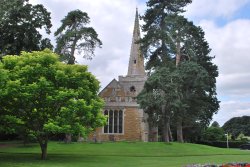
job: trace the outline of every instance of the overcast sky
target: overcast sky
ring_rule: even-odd
[[[207,40],[212,50],[211,55],[216,57],[213,62],[219,66],[219,76],[217,79],[217,89],[218,97],[221,102],[218,114],[214,115],[214,120],[219,122],[221,126],[232,117],[246,115],[250,115],[250,0],[193,0],[193,3],[187,7],[185,15],[187,18],[203,28]],[[29,0],[34,4],[43,4],[51,14],[53,27],[52,30],[51,40],[54,40],[53,34],[60,25],[60,20],[64,18],[68,12],[77,9],[87,12],[91,20],[90,26],[94,27],[103,43],[102,48],[95,51],[96,55],[90,62],[82,59],[78,59],[79,64],[87,64],[91,72],[98,78],[101,83],[102,88],[106,86],[113,78],[117,79],[119,75],[126,75],[130,50],[136,5],[138,8],[139,14],[143,15],[146,8],[145,4],[146,0]]]

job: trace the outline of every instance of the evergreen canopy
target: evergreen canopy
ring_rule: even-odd
[[[198,122],[204,125],[208,125],[214,113],[218,112],[219,102],[216,97],[216,78],[218,75],[218,70],[216,65],[212,61],[213,58],[209,54],[211,50],[207,42],[204,37],[204,33],[201,27],[195,26],[192,22],[187,20],[181,13],[185,11],[182,9],[192,1],[190,0],[172,0],[166,1],[162,0],[149,0],[147,3],[148,8],[142,18],[145,23],[142,28],[146,35],[139,41],[144,55],[147,60],[146,65],[149,77],[145,84],[144,89],[139,95],[138,100],[141,105],[149,115],[158,115],[158,124],[169,126],[170,120],[174,121],[177,129],[177,140],[183,143],[182,125],[191,126]],[[170,135],[169,128],[163,128],[163,140],[168,141]],[[154,94],[156,89],[161,92],[159,98],[152,100],[149,95]],[[153,109],[152,106],[159,106]],[[152,109],[148,110],[149,106]]]
[[[96,47],[101,47],[102,43],[100,39],[99,40],[98,35],[95,30],[91,27],[86,27],[86,25],[90,23],[90,19],[86,13],[79,10],[75,10],[70,12],[69,12],[66,17],[62,20],[62,24],[57,30],[54,35],[57,37],[56,40],[57,43],[56,52],[61,55],[61,59],[69,64],[74,64],[75,62],[75,51],[78,51],[78,55],[82,53],[82,51],[84,52],[83,57],[91,60],[94,55],[94,51]]]

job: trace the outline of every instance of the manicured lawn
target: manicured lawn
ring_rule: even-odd
[[[104,143],[100,144],[78,143],[66,144],[54,142],[50,142],[48,148],[48,158],[45,162],[40,160],[40,149],[37,143],[26,146],[21,145],[23,144],[7,143],[0,143],[0,167],[49,167],[47,166],[59,167],[110,167],[174,167],[197,163],[213,163],[220,164],[228,162],[250,162],[250,151],[245,151],[233,149],[225,149],[193,144],[187,144],[173,143],[169,144],[161,143],[148,143],[136,142],[138,143],[128,142]]]

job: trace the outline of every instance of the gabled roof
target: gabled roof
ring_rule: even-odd
[[[105,91],[106,90],[109,88],[122,88],[122,87],[116,79],[114,79],[102,90],[99,94],[100,97]]]

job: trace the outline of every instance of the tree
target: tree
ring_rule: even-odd
[[[241,117],[236,117],[232,118],[226,122],[225,123],[222,127],[223,128],[225,132],[229,133],[233,136],[231,137],[235,139],[242,133],[246,136],[250,136],[250,116],[243,116]]]
[[[182,8],[192,1],[179,1],[179,4],[176,0],[166,1],[159,1],[149,0],[147,3],[148,8],[145,13],[143,17],[142,17],[145,23],[141,29],[146,33],[144,37],[140,42],[142,46],[142,50],[146,58],[148,58],[148,62],[146,64],[146,68],[149,72],[154,71],[157,67],[166,66],[168,67],[168,71],[172,71],[173,67],[173,62],[171,62],[171,57],[172,53],[169,51],[174,48],[174,44],[171,35],[167,32],[169,28],[167,24],[166,19],[170,14],[176,14],[183,11]],[[165,100],[166,103],[162,103],[161,109],[162,111],[160,112],[165,123],[164,124],[163,136],[164,140],[168,142],[169,140],[169,136],[170,132],[168,126],[169,128],[169,120],[171,109],[169,108],[170,104],[165,104],[170,100]],[[161,95],[165,96],[167,92],[160,90],[161,94]],[[144,91],[145,94],[149,91]]]
[[[6,122],[4,125],[11,128],[15,125],[25,130],[26,132],[35,136],[40,145],[42,153],[41,158],[46,160],[47,152],[47,145],[50,134],[62,133],[65,132],[77,135],[80,134],[85,136],[94,129],[103,125],[105,121],[105,117],[101,114],[101,109],[103,105],[103,101],[98,97],[99,83],[93,75],[87,71],[87,67],[82,65],[69,65],[59,62],[57,55],[48,50],[46,50],[39,52],[34,52],[30,53],[24,52],[19,56],[5,56],[0,64],[0,97],[1,107],[0,105],[1,118]]]
[[[179,80],[174,81],[177,85],[177,89],[175,90],[177,97],[174,102],[174,119],[176,123],[177,133],[177,141],[183,142],[183,138],[182,129],[184,125],[187,126],[191,125],[195,122],[205,122],[207,118],[202,120],[205,112],[209,112],[206,106],[208,105],[206,101],[207,96],[206,94],[209,90],[208,84],[209,78],[208,72],[201,66],[197,62],[188,61],[187,62],[183,62],[179,64],[177,69],[176,69]]]
[[[166,68],[157,68],[153,74],[149,77],[145,83],[144,88],[139,94],[137,97],[137,99],[140,104],[140,105],[149,116],[149,130],[160,125],[158,124],[162,124],[162,137],[163,141],[169,142],[171,137],[170,126],[170,112],[172,108],[173,104],[173,99],[175,99],[176,95],[174,90],[176,89],[176,84],[175,84],[171,81],[177,77],[175,73],[171,73],[171,72],[168,67],[164,67]],[[165,97],[170,97],[168,98]]]
[[[182,125],[195,124],[192,122],[204,122],[204,124],[209,124],[213,114],[216,113],[219,107],[219,103],[216,97],[216,78],[218,75],[217,66],[211,62],[213,58],[209,56],[210,50],[209,46],[204,37],[204,33],[201,28],[196,26],[185,18],[179,14],[184,11],[183,9],[187,4],[191,3],[191,0],[187,0],[179,1],[175,0],[165,1],[161,1],[149,0],[147,3],[148,8],[142,17],[145,23],[141,29],[146,33],[140,42],[142,47],[143,52],[148,61],[146,64],[146,68],[149,72],[149,78],[153,76],[155,72],[160,68],[167,69],[166,73],[171,73],[175,74],[176,80],[170,79],[171,82],[164,83],[164,80],[160,79],[158,84],[168,84],[175,85],[173,90],[168,90],[164,91],[165,95],[167,91],[171,91],[175,98],[164,96],[161,98],[166,98],[164,102],[172,101],[172,105],[165,104],[167,113],[173,112],[173,119],[175,120],[177,129],[177,140],[183,143]],[[172,76],[171,74],[166,77]],[[147,93],[147,91],[142,92]]]
[[[80,55],[83,50],[84,52],[84,56],[82,57],[90,59],[94,56],[94,51],[96,47],[101,47],[102,43],[100,39],[99,40],[98,35],[95,30],[91,27],[86,27],[87,23],[88,25],[90,21],[90,19],[86,13],[79,10],[75,10],[70,12],[69,12],[67,16],[62,20],[62,24],[57,30],[55,33],[57,45],[55,51],[59,54],[61,55],[61,59],[64,61],[68,61],[68,64],[74,64],[75,62],[75,51],[79,51],[78,52]]]
[[[202,134],[202,140],[205,141],[221,141],[226,140],[225,133],[223,129],[219,127],[217,127],[211,126],[207,128]]]
[[[176,47],[172,32],[176,34],[176,29],[174,29],[173,21],[176,19],[176,14],[184,12],[183,8],[188,4],[191,3],[191,0],[181,0],[183,1],[175,0],[163,1],[149,0],[147,3],[148,8],[145,13],[142,17],[145,23],[142,27],[142,31],[146,32],[145,36],[141,39],[142,50],[145,57],[149,59],[146,65],[146,70],[151,70],[155,68],[155,66],[160,66],[160,65],[168,63],[176,53]]]
[[[43,50],[44,48],[48,48],[52,49],[52,46],[48,38],[42,39],[42,36],[38,29],[43,29],[48,34],[50,33],[50,29],[52,25],[50,19],[51,19],[50,14],[42,5],[32,5],[28,3],[28,0],[11,0],[13,1],[5,0],[1,0],[0,5],[0,57],[8,54],[13,55],[19,55],[21,51]]]
[[[219,123],[216,121],[214,121],[211,125],[211,127],[220,127]]]

